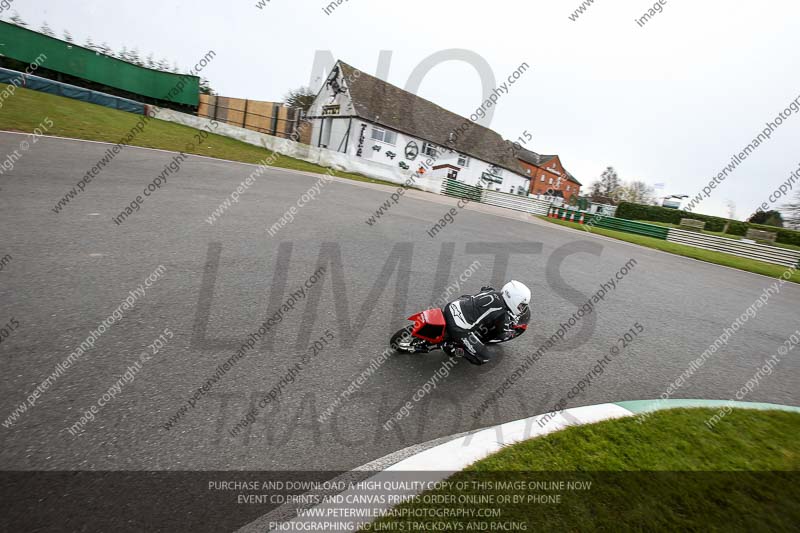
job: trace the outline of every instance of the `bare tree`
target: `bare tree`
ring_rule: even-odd
[[[64,30],[63,33],[63,37],[66,42],[72,43],[75,41],[74,40],[71,34],[68,30]]]
[[[795,200],[792,202],[781,207],[780,210],[787,225],[794,229],[800,229],[800,190],[798,190],[795,195]]]
[[[211,87],[210,81],[203,77],[201,77],[199,83],[199,91],[201,94],[212,95],[217,95],[216,91]]]
[[[602,196],[602,187],[600,181],[596,181],[590,184],[589,196],[593,199],[598,198]]]
[[[613,167],[609,166],[603,173],[601,176],[601,184],[605,193],[609,194],[614,191],[620,186],[621,182],[618,175],[616,171]]]
[[[621,199],[623,191],[621,181],[616,171],[613,167],[609,166],[602,174],[599,180],[592,183],[590,187],[590,196],[592,201],[600,203],[608,203],[616,205]]]
[[[655,192],[654,188],[643,181],[639,180],[635,180],[621,186],[620,190],[619,199],[629,202],[638,204],[651,205],[655,204]]]
[[[308,87],[303,86],[299,88],[288,91],[284,98],[284,103],[292,107],[300,108],[306,113],[313,103],[316,97],[316,93],[314,92]]]
[[[42,33],[46,35],[51,37],[55,37],[55,34],[46,21],[44,21],[40,29]]]
[[[129,54],[129,62],[139,66],[143,66],[143,63],[140,57],[140,56],[139,52],[137,48],[133,48]]]
[[[117,57],[107,42],[103,42],[100,46],[97,47],[97,51],[98,51],[107,56],[113,57]]]
[[[10,18],[11,22],[18,26],[23,27],[28,27],[28,25],[19,15],[16,10]]]

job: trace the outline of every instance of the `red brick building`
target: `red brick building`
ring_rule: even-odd
[[[530,195],[554,196],[562,198],[568,203],[573,196],[579,196],[582,184],[564,168],[558,155],[542,155],[523,149],[517,152],[517,158],[531,180]]]

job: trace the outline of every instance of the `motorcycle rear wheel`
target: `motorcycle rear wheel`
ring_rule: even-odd
[[[427,341],[411,336],[414,325],[409,325],[395,333],[391,338],[389,344],[391,349],[396,352],[413,353],[427,353],[430,349],[430,345]]]

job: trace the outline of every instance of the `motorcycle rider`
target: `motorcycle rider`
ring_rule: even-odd
[[[471,364],[480,365],[489,362],[490,356],[485,343],[491,340],[504,340],[514,335],[513,327],[521,315],[528,310],[531,298],[531,290],[520,282],[513,280],[505,284],[499,292],[490,287],[483,287],[480,293],[473,296],[464,296],[450,303],[443,309],[451,345],[444,349],[450,355],[463,355]]]

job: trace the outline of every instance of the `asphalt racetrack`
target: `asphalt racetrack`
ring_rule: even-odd
[[[330,183],[273,237],[269,229],[319,178],[278,168],[264,172],[212,226],[205,220],[257,167],[192,156],[120,226],[111,221],[173,160],[174,154],[131,147],[126,149],[57,215],[52,207],[105,154],[108,145],[42,137],[0,182],[0,255],[12,257],[0,273],[1,324],[14,319],[19,325],[0,345],[0,420],[4,420],[161,264],[164,274],[68,369],[14,423],[0,428],[0,462],[3,470],[348,470],[410,445],[551,410],[637,322],[645,329],[566,407],[659,397],[775,280],[519,218],[512,212],[507,219],[469,207],[433,239],[426,233],[456,200],[417,192],[409,193],[373,227],[364,222],[391,194],[390,188],[341,180]],[[473,271],[452,298],[511,277],[527,283],[534,293],[531,330],[513,343],[493,348],[494,361],[480,368],[461,361],[418,402],[411,398],[444,365],[444,355],[394,356],[385,361],[322,423],[318,418],[384,350],[391,334],[405,324],[405,317],[426,307],[473,265]],[[800,287],[787,283],[701,368],[671,397],[730,399],[796,329]],[[471,415],[514,370],[632,258],[636,264],[574,328],[477,419]],[[166,423],[321,265],[326,273],[261,341],[221,377],[167,430]],[[793,352],[743,400],[799,405],[800,364]],[[174,336],[74,437],[68,429],[117,382],[167,327]],[[233,429],[305,354],[308,362],[245,429]],[[10,153],[19,144],[19,135],[0,133],[0,153]],[[413,406],[393,430],[383,424],[409,400]],[[322,337],[328,340],[321,351],[309,348]]]

